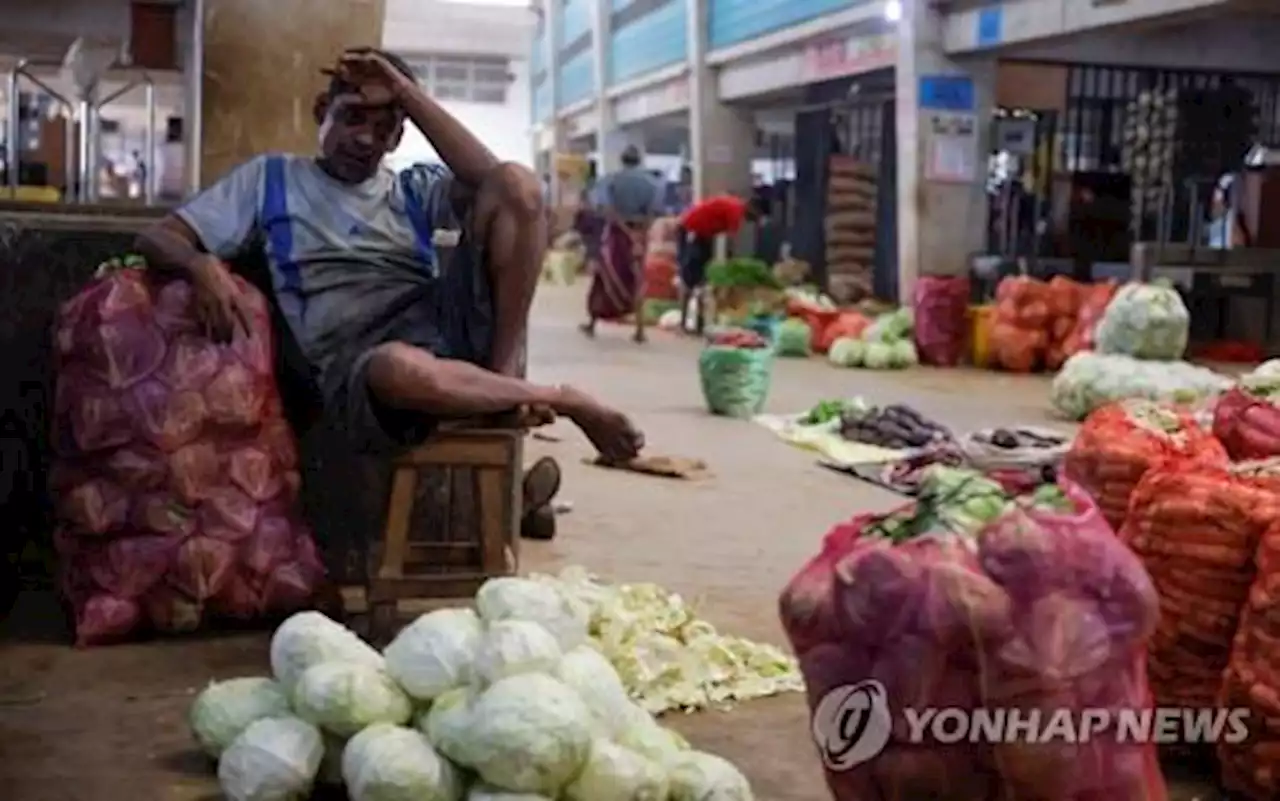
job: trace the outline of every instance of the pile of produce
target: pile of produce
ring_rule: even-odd
[[[968,337],[967,316],[971,285],[966,277],[922,276],[916,280],[913,295],[914,341],[922,363],[937,366],[954,367],[960,363],[964,355]]]
[[[1241,378],[1239,382],[1219,399],[1214,413],[1213,424],[1214,433],[1222,442],[1233,459],[1264,459],[1280,455],[1280,373],[1275,369],[1276,362],[1268,362],[1254,372]]]
[[[1048,286],[1043,282],[1024,276],[1013,276],[1004,279],[997,288],[995,320],[990,332],[991,355],[995,365],[1006,370],[1022,373],[1032,372],[1042,365],[1049,342],[1051,308],[1048,299]]]
[[[946,427],[928,418],[910,406],[902,404],[894,404],[889,406],[860,408],[851,405],[840,412],[840,433],[845,439],[890,449],[920,448],[952,439],[952,434]]]
[[[826,354],[837,340],[844,339],[860,339],[872,322],[868,317],[856,311],[841,311],[830,322],[825,324],[820,330],[816,330],[812,348],[815,353]],[[812,320],[811,325],[815,324]]]
[[[1082,352],[1070,357],[1052,382],[1050,401],[1056,412],[1071,420],[1082,420],[1096,409],[1113,402],[1129,399],[1142,399],[1183,404],[1192,404],[1212,398],[1230,386],[1230,379],[1211,370],[1182,361],[1154,361],[1138,359],[1132,356]]]
[[[1082,301],[1086,286],[1063,276],[1055,276],[1048,282],[1045,298],[1049,308],[1048,339],[1044,356],[1044,366],[1050,370],[1058,370],[1068,357],[1067,343],[1079,322]]]
[[[223,346],[210,343],[195,316],[190,286],[182,281],[159,282],[142,269],[103,269],[102,275],[61,308],[55,331],[57,383],[53,430],[55,454],[50,481],[55,499],[61,589],[74,614],[77,643],[85,646],[119,640],[144,631],[192,631],[210,618],[248,619],[286,614],[307,605],[324,571],[294,501],[300,484],[295,443],[275,387],[271,324],[265,299],[247,283],[234,279],[251,306],[250,335]]]
[[[710,334],[699,358],[699,376],[704,398],[711,413],[730,417],[747,418],[759,413],[765,404],[771,383],[773,359],[773,349],[768,341],[758,333],[743,328],[731,328],[715,331]]]
[[[779,324],[776,331],[775,350],[776,354],[781,357],[800,358],[808,357],[811,353],[811,347],[814,333],[809,324],[798,318],[788,318]]]
[[[1062,460],[1068,448],[1069,442],[1067,437],[1052,430],[1022,427],[986,429],[970,433],[960,439],[960,446],[968,462],[976,468],[984,470],[1018,470],[1057,466]]]
[[[733,323],[754,315],[778,313],[782,310],[784,299],[781,286],[766,263],[757,259],[747,258],[736,258],[712,262],[707,269],[707,285],[710,289],[714,307],[715,320],[724,323]]]
[[[1143,400],[1131,400],[1106,406],[1091,414],[1077,433],[1065,458],[1064,467],[1067,476],[1087,491],[1096,502],[1110,525],[1118,530],[1125,520],[1133,491],[1149,470],[1162,463],[1202,462],[1219,466],[1227,464],[1227,455],[1219,442],[1187,413],[1171,406]]]
[[[821,701],[833,690],[874,680],[883,684],[887,707],[869,706],[863,736],[882,738],[886,747],[878,756],[845,770],[828,769],[826,777],[835,801],[943,798],[987,799],[1051,797],[1060,801],[1163,799],[1165,791],[1151,746],[1099,736],[1064,749],[1059,742],[936,742],[927,728],[924,743],[906,742],[902,705],[939,709],[1016,708],[1042,710],[1046,717],[1061,710],[1141,709],[1149,702],[1141,655],[1159,615],[1154,591],[1142,566],[1115,536],[1086,495],[1070,484],[1007,486],[973,472],[936,468],[938,476],[917,502],[884,516],[864,515],[836,527],[826,537],[821,552],[793,578],[780,599],[781,620],[801,663],[812,711],[820,715],[832,710]],[[840,720],[818,717],[814,731],[846,725]],[[841,744],[833,734],[832,757]]]
[[[836,366],[881,370],[906,368],[918,364],[919,358],[913,338],[914,325],[912,311],[903,308],[879,316],[865,329],[859,338],[839,338],[832,342],[827,359]]]
[[[496,579],[483,586],[476,596],[476,609],[447,609],[429,613],[405,628],[381,654],[337,623],[313,611],[295,615],[279,627],[270,643],[272,678],[242,679],[213,684],[194,701],[190,721],[197,740],[218,763],[218,779],[228,801],[275,801],[306,798],[316,783],[341,782],[351,800],[481,801],[509,797],[541,801],[604,801],[608,799],[653,799],[750,801],[752,789],[739,771],[722,758],[696,751],[628,698],[620,676],[589,640],[587,615],[582,607],[545,583],[522,579]]]
[[[1242,611],[1229,662],[1223,677],[1219,705],[1226,708],[1250,710],[1250,727],[1258,726],[1257,722],[1274,720],[1280,707],[1280,676],[1276,673],[1280,660],[1280,641],[1276,639],[1277,585],[1276,577],[1280,568],[1280,525],[1272,525],[1263,536],[1256,555],[1257,577]],[[1280,760],[1276,753],[1274,735],[1269,731],[1239,743],[1221,742],[1217,745],[1223,781],[1228,790],[1258,801],[1269,801],[1280,796]],[[1269,485],[1274,492],[1280,482],[1280,461],[1273,460],[1237,466],[1236,475]]]
[[[1185,352],[1189,335],[1190,315],[1179,293],[1171,286],[1161,283],[1129,283],[1119,289],[1107,307],[1096,329],[1096,348],[1099,353],[1125,355],[1147,360],[1170,361],[1181,359]]]
[[[1121,536],[1147,568],[1158,591],[1161,612],[1159,625],[1149,647],[1148,664],[1154,696],[1158,705],[1207,709],[1215,705],[1235,634],[1255,576],[1254,558],[1263,535],[1280,519],[1280,496],[1259,486],[1253,479],[1235,475],[1229,466],[1170,461],[1151,468],[1134,490]]]
[[[777,647],[719,633],[712,624],[697,617],[695,610],[682,597],[650,583],[612,585],[603,583],[582,568],[569,567],[556,576],[538,575],[530,578],[551,586],[585,610],[592,645],[610,660],[632,700],[655,715],[674,710],[691,711],[709,708],[726,708],[733,703],[790,692],[803,692],[803,685],[795,659]]]
[[[1096,328],[1119,287],[1113,280],[1082,286],[1079,293],[1079,301],[1076,320],[1062,347],[1063,356],[1068,358],[1080,352],[1094,349]]]

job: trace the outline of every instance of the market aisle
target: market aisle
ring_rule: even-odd
[[[708,417],[702,410],[695,365],[698,344],[656,331],[648,346],[635,346],[624,329],[602,326],[596,341],[587,341],[575,330],[582,304],[578,289],[554,289],[540,296],[534,326],[530,376],[542,382],[574,382],[626,408],[645,429],[652,452],[704,458],[716,473],[710,481],[691,483],[621,474],[583,465],[589,448],[567,423],[555,426],[561,443],[531,442],[530,454],[560,457],[567,477],[562,497],[575,503],[554,543],[526,546],[525,569],[548,570],[579,563],[612,580],[653,580],[696,601],[704,616],[727,631],[782,643],[776,612],[777,591],[814,549],[830,524],[862,510],[889,506],[892,496],[815,466],[811,456],[786,446],[752,424]],[[0,639],[0,784],[14,800],[105,801],[214,799],[218,794],[207,768],[192,751],[184,717],[191,695],[209,680],[265,670],[265,635],[239,636],[75,652],[60,644],[29,644]],[[821,398],[862,394],[874,401],[906,402],[956,428],[1046,422],[1046,379],[956,371],[917,370],[907,374],[836,370],[813,360],[779,364],[769,407],[772,412],[800,411]],[[749,703],[727,713],[703,713],[674,721],[698,745],[735,761],[752,778],[760,801],[824,801],[828,798],[806,732],[806,712],[800,695]],[[1202,788],[1187,786],[1175,798],[1214,801]],[[16,615],[40,614],[29,602]]]

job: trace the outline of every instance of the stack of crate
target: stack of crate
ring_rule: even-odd
[[[876,232],[877,172],[874,166],[843,155],[834,155],[828,161],[827,212],[825,222],[825,251],[829,293],[838,303],[855,303],[872,295]]]

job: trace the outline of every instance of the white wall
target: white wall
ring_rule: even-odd
[[[509,88],[505,105],[450,101],[443,102],[444,107],[488,146],[500,160],[510,161],[532,166],[530,149],[531,111],[529,64],[528,59],[512,60],[511,69],[514,79]],[[388,159],[390,165],[399,166],[422,161],[438,161],[438,157],[416,128],[410,125],[406,129],[401,145]]]

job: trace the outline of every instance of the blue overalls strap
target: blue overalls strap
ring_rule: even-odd
[[[400,173],[401,188],[405,199],[406,212],[413,230],[419,253],[428,268],[435,268],[434,230],[434,220],[429,218],[421,195],[413,181],[413,174],[411,170],[406,170]]]
[[[288,206],[284,156],[272,155],[266,158],[263,201],[262,206],[262,226],[266,235],[271,258],[278,270],[281,283],[278,294],[282,308],[287,313],[296,313],[300,320],[305,313],[300,268],[293,258],[293,232]]]

